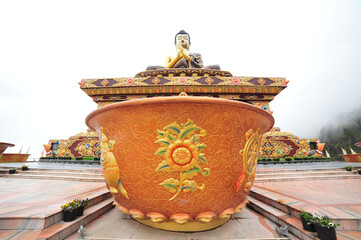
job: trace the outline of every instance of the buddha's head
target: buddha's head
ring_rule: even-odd
[[[182,30],[176,34],[175,37],[175,45],[178,49],[181,46],[186,49],[189,49],[191,43],[190,41],[190,37],[188,33],[183,30]]]

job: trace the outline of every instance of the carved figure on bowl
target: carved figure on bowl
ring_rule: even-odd
[[[190,39],[190,35],[182,29],[175,36],[175,41],[174,43],[176,48],[176,52],[175,56],[168,56],[165,62],[164,67],[160,66],[148,66],[146,70],[152,70],[168,68],[200,68],[213,69],[220,70],[219,65],[211,65],[204,67],[201,54],[197,53],[192,53],[188,50],[191,44]]]
[[[106,182],[107,187],[111,193],[115,194],[119,192],[118,190],[120,190],[120,192],[124,197],[128,199],[129,198],[126,190],[125,190],[119,177],[119,169],[116,161],[114,156],[112,152],[114,148],[115,142],[114,140],[109,140],[108,142],[108,138],[104,135],[102,127],[101,129],[102,137],[101,144],[100,144],[102,149],[101,152],[101,164],[104,178]]]

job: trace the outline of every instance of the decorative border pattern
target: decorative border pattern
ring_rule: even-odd
[[[232,76],[231,72],[214,69],[198,68],[162,68],[160,69],[152,70],[139,72],[139,73],[134,76],[137,77],[146,77],[151,76],[149,77],[164,76],[170,76],[168,77],[179,76],[217,76],[232,77]]]
[[[320,143],[319,139],[301,139],[293,134],[288,132],[281,132],[279,128],[275,127],[270,131],[264,134],[261,145],[261,153],[260,157],[279,158],[284,156],[291,157],[303,157],[307,156],[322,157],[322,151],[319,149],[311,150],[310,146],[310,142],[316,142],[320,148],[322,147]]]
[[[151,77],[137,77],[131,78],[127,77],[123,78],[92,79],[83,79],[79,84],[82,89],[87,88],[109,87],[134,86],[148,86],[171,85],[217,85],[240,86],[275,86],[286,87],[289,81],[284,78],[271,78],[249,77],[236,77],[207,76],[187,77]]]
[[[80,133],[70,137],[68,140],[55,139],[49,140],[49,143],[58,143],[59,145],[57,150],[47,152],[46,155],[47,157],[51,157],[54,152],[55,157],[87,157],[89,156],[96,157],[100,156],[101,151],[100,150],[99,140],[97,135],[95,131],[88,129],[88,131],[84,133]]]

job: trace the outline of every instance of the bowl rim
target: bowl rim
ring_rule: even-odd
[[[210,104],[225,105],[229,106],[240,107],[262,114],[271,122],[269,131],[273,126],[275,121],[273,116],[268,112],[252,104],[238,101],[218,98],[208,97],[200,96],[202,97],[194,96],[172,96],[168,97],[154,97],[150,98],[138,99],[131,100],[110,104],[97,109],[88,114],[85,120],[87,126],[93,129],[88,123],[94,117],[104,112],[109,111],[115,108],[124,107],[131,107],[143,105],[151,105],[155,103],[159,104],[164,103],[187,103]]]

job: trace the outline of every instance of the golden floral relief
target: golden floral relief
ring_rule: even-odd
[[[154,155],[162,156],[164,160],[160,163],[156,169],[156,172],[179,172],[179,179],[170,178],[165,180],[161,183],[159,185],[163,186],[175,195],[168,200],[170,201],[176,198],[182,191],[187,192],[199,190],[203,190],[205,186],[203,183],[200,187],[192,178],[200,173],[204,176],[208,176],[210,173],[210,169],[206,168],[203,169],[201,165],[208,163],[204,153],[202,153],[203,149],[207,147],[204,143],[201,143],[201,137],[206,136],[206,131],[195,124],[194,124],[192,120],[188,120],[187,123],[180,125],[175,122],[164,127],[163,130],[157,130],[157,140],[154,142],[161,145]]]

